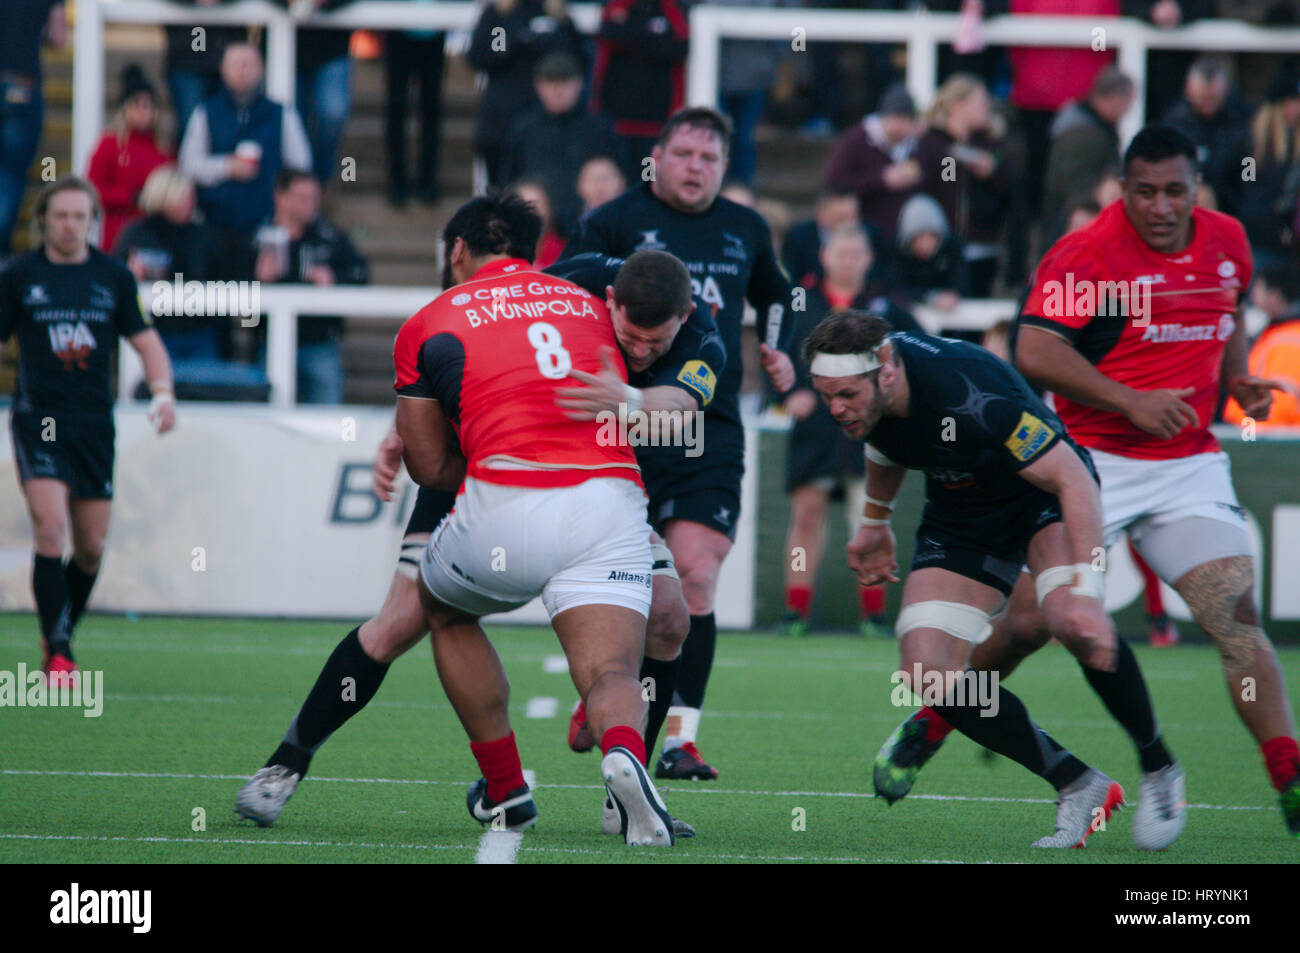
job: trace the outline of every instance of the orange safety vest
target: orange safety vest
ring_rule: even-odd
[[[1257,422],[1256,430],[1290,427],[1300,427],[1300,319],[1288,319],[1267,327],[1251,348],[1248,361],[1249,374],[1274,380],[1285,385],[1286,391],[1273,391],[1273,401],[1268,418]],[[1228,423],[1241,424],[1244,414],[1235,399],[1229,398],[1224,410],[1224,418]]]

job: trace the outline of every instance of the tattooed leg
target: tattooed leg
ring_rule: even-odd
[[[1188,605],[1195,620],[1214,642],[1219,651],[1230,695],[1240,717],[1259,743],[1280,736],[1294,737],[1295,729],[1283,676],[1271,643],[1261,626],[1253,595],[1253,561],[1250,557],[1236,556],[1208,562],[1189,571],[1173,584]]]

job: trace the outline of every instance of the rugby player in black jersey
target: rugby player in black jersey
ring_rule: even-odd
[[[628,366],[630,384],[619,383],[614,402],[638,404],[645,411],[706,407],[726,363],[726,352],[711,316],[689,299],[689,286],[683,265],[665,252],[637,254],[628,262],[592,253],[557,263],[546,270],[604,296],[610,304],[617,338]],[[235,811],[265,827],[273,824],[308,768],[312,756],[331,734],[374,697],[391,663],[420,641],[427,629],[415,582],[420,555],[433,531],[454,505],[455,493],[421,486],[405,532],[397,571],[381,612],[348,634],[333,652],[278,748],[239,793]],[[687,629],[686,607],[670,553],[656,538],[653,589],[641,679],[654,679],[646,737],[650,751],[671,699],[671,680]],[[374,465],[374,491],[384,502],[392,499],[404,445],[394,429],[382,440]],[[574,414],[593,414],[607,407],[601,374],[572,389],[566,400]],[[529,792],[502,801],[507,826],[527,826],[537,815]],[[485,824],[502,805],[490,804],[471,788],[470,813]],[[336,688],[346,676],[356,680],[356,700],[344,702]],[[619,833],[617,815],[607,800],[601,826],[608,833]],[[647,295],[646,289],[677,286],[683,296]],[[457,627],[444,641],[469,637],[468,627]],[[675,836],[692,836],[689,825],[676,821]],[[659,451],[653,447],[635,447],[638,456]]]
[[[849,564],[864,586],[897,580],[894,537],[889,525],[894,500],[909,468],[926,474],[926,502],[897,622],[901,665],[893,680],[924,698],[942,717],[977,743],[1014,760],[1053,785],[1059,798],[1055,832],[1036,841],[1036,847],[1078,847],[1123,801],[1123,790],[1112,779],[1074,757],[1032,722],[1022,702],[985,673],[979,686],[969,666],[973,649],[991,634],[990,619],[1010,594],[1026,563],[1034,576],[1042,610],[1053,635],[1087,667],[1108,673],[1116,667],[1117,636],[1102,604],[1104,576],[1092,568],[1101,549],[1100,490],[1090,458],[1014,369],[974,344],[917,334],[893,333],[885,319],[861,312],[842,312],[826,318],[806,339],[805,354],[815,387],[846,434],[867,443],[867,494],[861,528],[848,545]]]
[[[71,646],[74,628],[83,612],[100,568],[111,510],[115,445],[111,362],[118,336],[125,337],[141,358],[153,397],[148,414],[160,434],[175,425],[170,361],[160,337],[141,313],[135,279],[124,265],[88,244],[89,232],[101,209],[97,193],[87,181],[67,176],[45,187],[34,208],[43,243],[36,250],[12,260],[0,277],[0,346],[13,333],[19,346],[17,377],[10,418],[11,436],[21,485],[34,529],[33,590],[42,637],[44,669],[51,683],[68,681],[77,671]],[[63,559],[71,530],[72,558]]]
[[[625,258],[642,249],[665,249],[683,261],[690,272],[693,289],[715,319],[729,358],[704,417],[703,455],[689,459],[681,449],[642,463],[642,474],[650,499],[650,524],[665,538],[679,572],[690,617],[690,632],[682,651],[674,705],[669,711],[664,752],[656,766],[656,778],[716,779],[717,771],[703,760],[696,746],[699,718],[716,645],[715,595],[720,567],[734,540],[740,508],[740,489],[744,466],[744,432],[739,413],[742,323],[746,298],[755,307],[765,340],[760,349],[762,366],[780,395],[795,384],[795,372],[786,351],[794,329],[791,285],[774,252],[769,228],[758,212],[718,196],[727,166],[731,127],[726,117],[711,109],[691,106],[670,116],[651,155],[653,178],[585,216],[563,256],[594,252]]]

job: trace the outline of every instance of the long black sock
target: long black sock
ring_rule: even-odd
[[[648,720],[645,735],[647,758],[652,760],[658,737],[672,702],[679,671],[681,655],[669,662],[645,657],[640,668],[640,677],[643,683],[648,678],[654,679],[654,691],[650,698]]]
[[[80,568],[74,559],[70,558],[65,565],[64,572],[68,592],[69,610],[69,632],[73,629],[84,612],[91,591],[97,578],[98,571],[89,573]]]
[[[934,706],[936,711],[955,728],[982,746],[1010,758],[1046,780],[1059,790],[1073,782],[1087,770],[1087,766],[1072,755],[1033,723],[1020,699],[999,685],[997,698],[989,703]],[[968,692],[967,699],[973,702],[974,692]]]
[[[33,589],[41,631],[48,643],[51,654],[59,654],[71,659],[69,626],[67,617],[69,596],[62,558],[35,555],[33,570]]]
[[[689,631],[680,655],[680,667],[677,680],[676,693],[680,706],[701,709],[714,658],[717,638],[716,616],[711,612],[705,615],[691,615]]]
[[[1142,770],[1149,773],[1173,763],[1173,759],[1163,742],[1149,694],[1135,656],[1126,641],[1122,637],[1117,640],[1119,645],[1116,671],[1108,672],[1090,668],[1080,663],[1086,679],[1112,715],[1127,732],[1137,748]]]
[[[359,641],[359,627],[352,630],[337,646],[325,664],[313,687],[290,726],[282,742],[266,764],[287,766],[305,776],[312,756],[328,737],[368,703],[378,690],[389,668],[389,664],[377,662],[366,655]]]

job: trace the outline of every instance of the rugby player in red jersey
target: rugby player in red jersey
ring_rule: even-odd
[[[1284,677],[1255,605],[1253,557],[1244,514],[1232,487],[1227,456],[1208,429],[1222,391],[1228,392],[1251,417],[1266,418],[1276,383],[1248,374],[1242,302],[1253,268],[1242,224],[1227,215],[1193,206],[1197,180],[1194,144],[1171,126],[1150,125],[1137,134],[1124,155],[1123,198],[1105,209],[1091,225],[1061,238],[1040,263],[1022,313],[1015,363],[1027,378],[1055,393],[1055,408],[1074,440],[1088,448],[1100,476],[1107,546],[1126,529],[1136,549],[1157,574],[1180,594],[1220,652],[1230,698],[1260,748],[1290,832],[1300,837],[1300,758]],[[1144,774],[1133,834],[1139,847],[1162,849],[1180,834],[1186,817],[1183,771],[1166,752],[1140,675],[1122,639],[1119,677],[1104,685],[1089,680],[1137,746]],[[1022,578],[990,639],[975,652],[973,666],[1007,674],[1048,640],[1032,583]],[[887,742],[880,758],[911,767],[902,794],[947,734],[947,727],[930,709],[922,709]],[[924,743],[899,746],[907,725]]]

